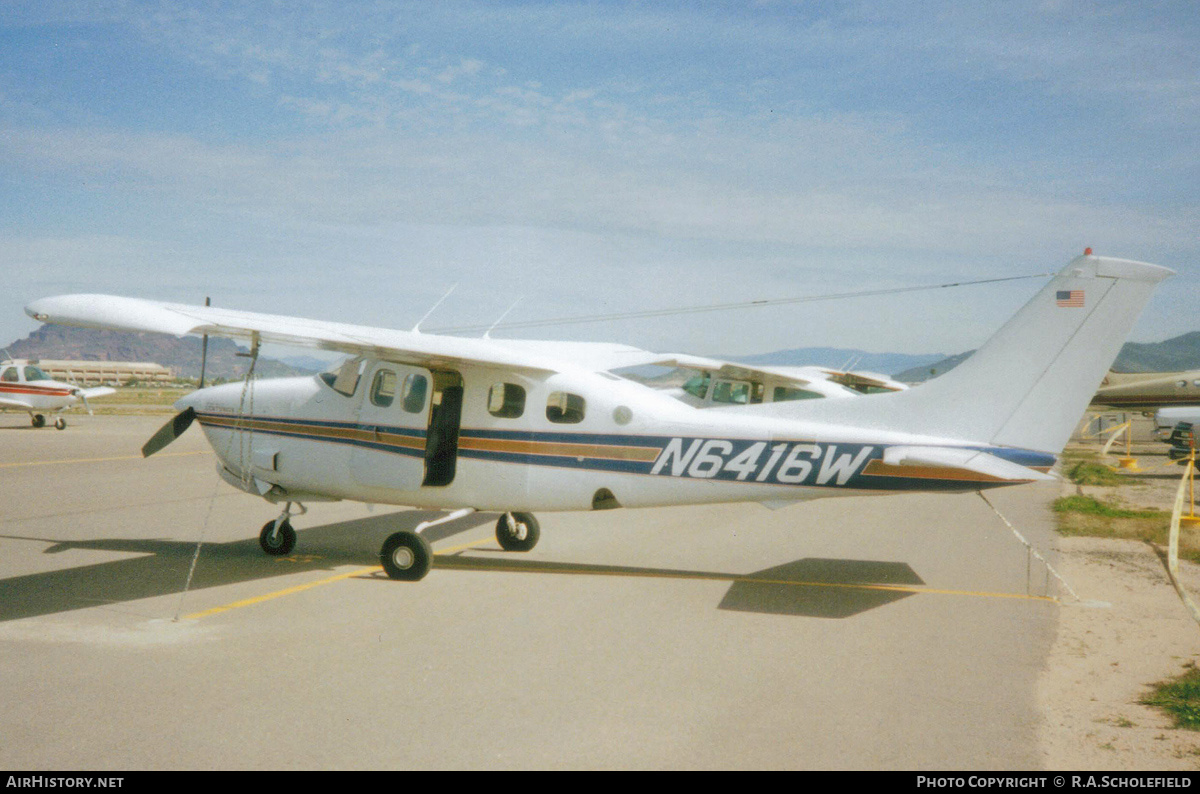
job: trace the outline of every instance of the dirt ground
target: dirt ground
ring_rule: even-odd
[[[1155,683],[1178,676],[1200,659],[1200,627],[1191,617],[1167,576],[1165,561],[1147,541],[1081,537],[1059,537],[1057,569],[1082,600],[1077,604],[1065,593],[1058,635],[1039,685],[1043,762],[1048,769],[1129,770],[1200,770],[1200,732],[1172,728],[1172,718],[1157,709],[1139,704]],[[1121,502],[1125,507],[1170,510],[1182,471],[1165,463],[1166,445],[1136,445],[1133,451],[1146,471],[1128,474],[1135,482],[1113,489],[1063,484],[1063,495],[1082,493]],[[1181,561],[1181,580],[1194,599],[1200,596],[1200,565]]]

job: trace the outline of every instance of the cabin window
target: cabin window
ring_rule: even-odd
[[[526,393],[525,389],[521,386],[509,383],[496,383],[490,389],[488,399],[488,411],[494,416],[502,418],[516,418],[522,415],[525,407]]]
[[[751,383],[742,381],[717,381],[713,387],[712,402],[730,404],[748,404],[750,395]]]
[[[776,386],[773,391],[772,401],[775,402],[810,399],[816,399],[824,397],[820,393],[799,388]]]
[[[7,367],[0,378],[3,382],[17,382],[19,378],[17,367]]]
[[[546,412],[547,419],[553,423],[571,424],[580,422],[584,419],[586,402],[582,396],[559,391],[551,394],[548,401]]]
[[[49,380],[48,376],[39,368],[34,366],[26,366],[24,372],[26,381]]]
[[[370,394],[370,400],[375,406],[388,407],[392,405],[395,396],[397,377],[394,371],[387,369],[380,369],[376,374],[373,381]]]
[[[706,397],[708,390],[711,377],[709,372],[705,371],[697,374],[686,381],[683,386],[684,391],[702,400]]]
[[[424,410],[428,388],[428,380],[423,374],[412,373],[406,377],[403,388],[402,407],[407,413],[420,413]]]

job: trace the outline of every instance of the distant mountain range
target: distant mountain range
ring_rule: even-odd
[[[1200,332],[1192,332],[1157,343],[1125,343],[1111,369],[1121,373],[1171,372],[1200,369]],[[896,373],[894,377],[902,382],[917,383],[947,372],[969,357],[974,351],[967,352],[945,358],[926,366],[920,366]]]
[[[154,362],[169,368],[180,377],[198,378],[201,358],[201,339],[196,337],[175,338],[168,335],[133,333],[45,325],[6,347],[13,358],[31,358]],[[734,359],[742,363],[769,366],[822,366],[890,374],[898,380],[915,383],[943,374],[971,355],[972,351],[950,356],[935,354],[870,353],[854,349],[813,347],[777,351]],[[1200,369],[1200,332],[1193,332],[1157,343],[1126,343],[1112,368],[1119,372],[1150,372]],[[209,338],[207,378],[235,378],[243,376],[248,366],[247,348],[227,339]],[[266,378],[318,372],[328,367],[320,359],[296,355],[283,361],[260,356],[256,370]]]
[[[7,353],[14,358],[60,359],[90,361],[128,361],[157,363],[172,370],[177,377],[199,378],[202,352],[202,339],[197,337],[178,338],[167,335],[77,328],[55,325],[43,325],[25,338],[7,345]],[[226,379],[243,377],[249,365],[249,359],[238,354],[247,354],[249,349],[225,338],[209,338],[205,379]],[[278,377],[318,371],[300,368],[260,355],[255,371],[265,377]]]

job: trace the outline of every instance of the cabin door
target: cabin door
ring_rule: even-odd
[[[352,477],[359,485],[415,492],[422,484],[431,388],[436,378],[429,370],[385,361],[371,363],[365,372],[355,434],[355,442],[350,465]]]
[[[433,390],[424,451],[425,471],[422,486],[447,486],[455,479],[464,392],[462,378],[456,371],[434,371],[433,375]]]

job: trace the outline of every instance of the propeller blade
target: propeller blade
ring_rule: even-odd
[[[191,425],[196,415],[194,408],[189,407],[174,417],[149,439],[142,448],[143,457],[148,457],[164,448],[176,439]]]

